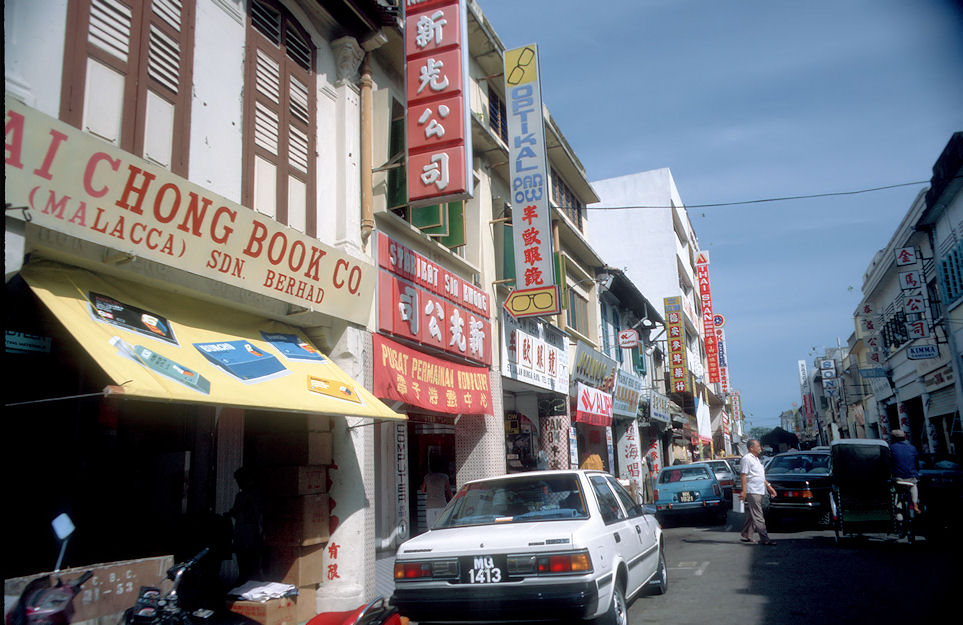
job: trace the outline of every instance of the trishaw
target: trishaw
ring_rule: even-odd
[[[831,463],[832,487],[830,506],[833,525],[837,543],[841,537],[873,533],[894,534],[901,538],[905,536],[910,543],[914,542],[913,515],[905,485],[897,484],[892,477],[890,451],[887,442],[877,439],[842,439],[831,442]]]

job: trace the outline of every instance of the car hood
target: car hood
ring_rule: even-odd
[[[573,548],[576,531],[588,521],[582,520],[577,521],[549,521],[466,526],[462,527],[435,529],[420,535],[402,544],[397,551],[398,558],[449,556],[507,550],[515,552],[538,551],[545,551],[546,547],[567,550]]]

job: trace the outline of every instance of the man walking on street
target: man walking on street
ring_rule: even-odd
[[[765,470],[759,458],[762,452],[762,447],[758,439],[750,439],[748,443],[749,452],[743,457],[740,465],[742,489],[740,499],[747,503],[746,521],[741,531],[742,542],[752,542],[753,529],[759,536],[759,544],[766,545],[775,545],[774,541],[769,538],[766,528],[763,512],[763,499],[767,491],[773,497],[777,493],[765,478]]]

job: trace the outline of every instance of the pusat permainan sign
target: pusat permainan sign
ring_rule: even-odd
[[[405,0],[405,41],[407,120],[407,186],[409,203],[412,208],[471,198],[473,192],[472,151],[470,124],[467,23],[466,0]]]

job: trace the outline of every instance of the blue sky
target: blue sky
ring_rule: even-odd
[[[710,250],[713,308],[726,315],[731,378],[753,426],[774,427],[781,412],[799,401],[796,361],[808,360],[853,332],[852,314],[861,296],[862,276],[876,251],[885,246],[922,185],[851,196],[708,208],[694,205],[863,189],[930,179],[932,166],[953,132],[963,129],[963,2],[946,0],[729,0],[478,0],[481,8],[508,49],[535,42],[539,47],[544,101],[587,170],[590,181],[669,166],[703,249]]]

